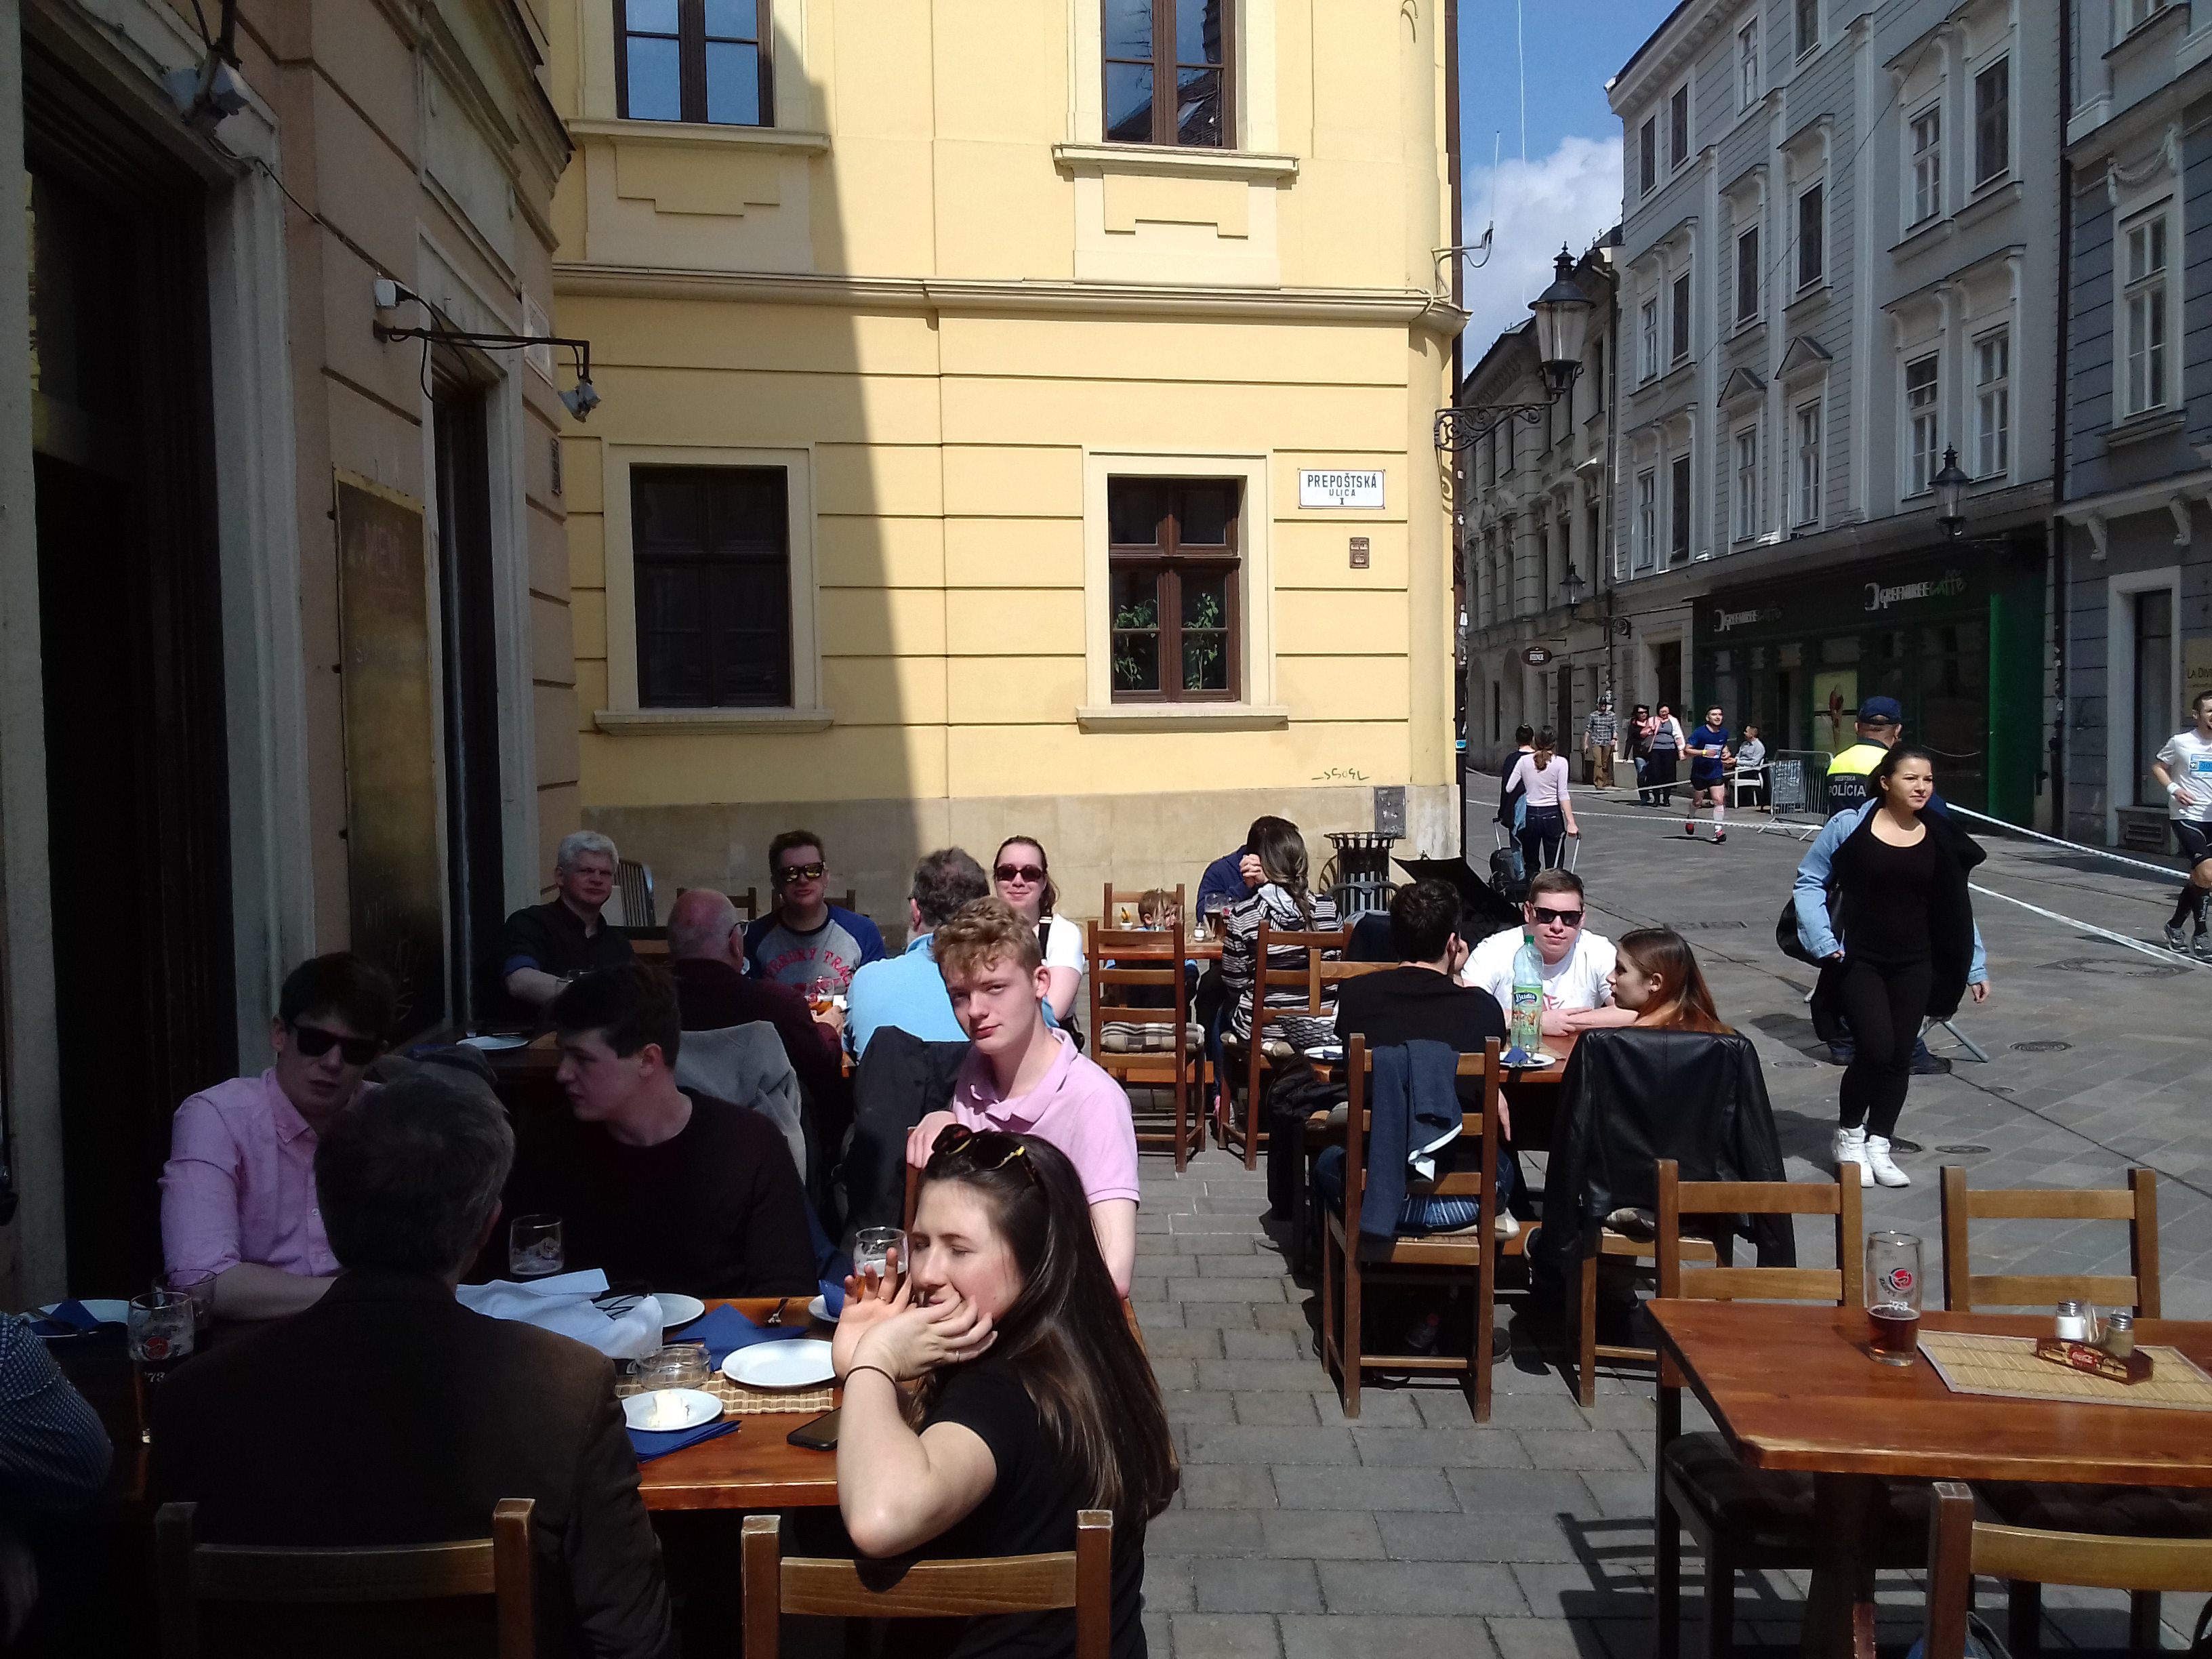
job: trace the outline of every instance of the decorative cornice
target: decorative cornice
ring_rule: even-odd
[[[558,262],[554,268],[556,294],[840,306],[863,309],[948,312],[975,314],[1109,314],[1250,317],[1256,319],[1399,325],[1449,338],[1464,328],[1468,313],[1419,290],[1376,289],[1261,289],[1176,284],[1146,284],[710,271]]]
[[[1786,380],[1804,374],[1826,368],[1832,360],[1832,354],[1819,342],[1807,336],[1799,335],[1790,340],[1778,370],[1778,378]]]
[[[577,140],[600,139],[631,145],[685,149],[727,148],[810,155],[826,153],[831,145],[826,132],[794,129],[643,120],[573,118],[568,123],[568,132]]]
[[[1194,147],[1125,144],[1060,143],[1051,147],[1054,163],[1063,171],[1228,178],[1255,181],[1294,178],[1299,170],[1299,160],[1295,155],[1220,150]]]

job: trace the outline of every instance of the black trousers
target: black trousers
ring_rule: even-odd
[[[1840,1081],[1839,1121],[1845,1129],[1864,1125],[1869,1133],[1887,1139],[1893,1132],[1909,1088],[1912,1054],[1930,998],[1933,964],[1927,960],[1899,963],[1877,963],[1847,956],[1839,978],[1838,998],[1856,1044],[1854,1057]]]
[[[1645,804],[1665,807],[1671,805],[1677,782],[1678,750],[1655,751],[1647,760],[1641,796]]]

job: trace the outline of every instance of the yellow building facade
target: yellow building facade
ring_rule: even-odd
[[[1263,811],[1298,821],[1320,867],[1329,829],[1370,830],[1403,788],[1407,854],[1457,851],[1448,499],[1429,424],[1450,392],[1451,341],[1464,319],[1437,284],[1449,212],[1443,29],[1437,0],[559,0],[552,84],[577,149],[556,203],[557,331],[588,338],[602,407],[563,441],[584,817],[673,885],[766,888],[766,842],[795,823],[824,836],[837,889],[894,925],[916,856],[953,842],[984,858],[1010,833],[1042,840],[1072,915],[1094,913],[1098,884],[1189,883]],[[1185,93],[1155,115],[1142,85],[1173,73]]]

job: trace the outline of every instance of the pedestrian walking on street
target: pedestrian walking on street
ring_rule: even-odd
[[[1586,724],[1583,748],[1587,759],[1586,781],[1595,788],[1611,788],[1613,781],[1613,762],[1618,725],[1610,693],[1604,693]]]
[[[1677,780],[1679,758],[1687,745],[1686,733],[1668,704],[1659,704],[1652,723],[1648,757],[1644,775],[1645,804],[1670,810]]]
[[[1525,882],[1535,872],[1524,866],[1519,836],[1525,820],[1526,801],[1521,787],[1514,782],[1520,761],[1531,753],[1535,730],[1524,724],[1516,729],[1516,750],[1502,768],[1498,811],[1496,821],[1507,831],[1507,843],[1514,882]]]
[[[1645,788],[1650,736],[1656,726],[1647,705],[1639,703],[1634,706],[1626,727],[1625,736],[1628,756],[1632,762],[1638,787],[1638,805],[1648,805]]]
[[[2174,834],[2181,851],[2192,866],[2191,877],[2181,890],[2172,916],[2163,930],[2166,945],[2177,952],[2185,950],[2184,921],[2194,917],[2192,954],[2200,961],[2212,962],[2212,936],[2208,936],[2208,908],[2212,908],[2212,691],[2198,695],[2191,706],[2195,725],[2170,738],[2152,765],[2150,771],[2169,795]]]
[[[1925,811],[1935,789],[1932,761],[1925,752],[1900,744],[1889,750],[1869,777],[1871,800],[1832,817],[1799,867],[1794,896],[1800,942],[1812,959],[1834,966],[1840,1001],[1856,1044],[1842,1079],[1833,1152],[1839,1176],[1856,1164],[1862,1186],[1911,1184],[1891,1157],[1890,1143],[1909,1088],[1913,1053],[1923,1018],[1948,1018],[1969,990],[1978,1004],[1989,995],[1986,957],[1972,915],[1966,877],[1987,855],[1947,814]],[[1847,934],[1841,936],[1827,890],[1832,878]]]
[[[1522,756],[1507,781],[1508,790],[1520,791],[1526,812],[1517,835],[1525,868],[1532,874],[1560,863],[1565,836],[1580,835],[1571,805],[1568,763],[1556,753],[1555,734],[1547,728],[1534,735],[1533,751]]]
[[[1715,845],[1725,842],[1726,784],[1725,769],[1732,737],[1726,727],[1724,711],[1717,705],[1706,710],[1703,725],[1690,732],[1686,747],[1692,758],[1690,817],[1686,822],[1686,835],[1695,839],[1698,831],[1694,814],[1701,804],[1711,805]]]

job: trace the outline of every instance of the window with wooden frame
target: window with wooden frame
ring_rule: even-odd
[[[1235,147],[1231,70],[1233,5],[1227,0],[1103,0],[1105,137],[1109,142],[1221,149]]]
[[[1241,628],[1241,480],[1113,477],[1108,480],[1109,603],[1111,609],[1111,696],[1115,702],[1237,701],[1242,694]]]
[[[792,706],[792,621],[787,472],[782,467],[636,466],[630,472],[640,707],[679,708],[781,708]]]
[[[618,112],[623,118],[757,126],[774,125],[769,43],[770,0],[614,0]]]

